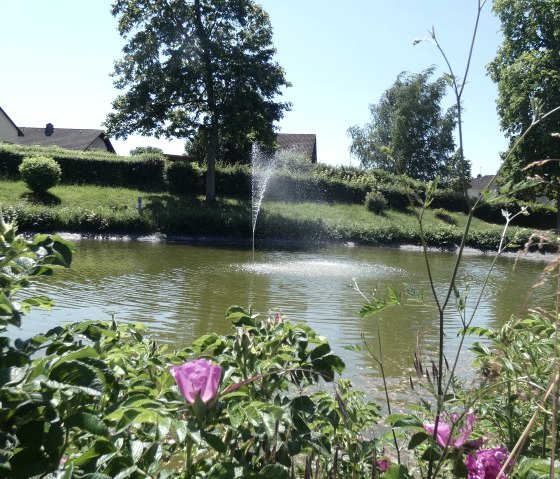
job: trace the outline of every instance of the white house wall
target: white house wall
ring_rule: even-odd
[[[11,143],[16,143],[18,136],[18,132],[10,120],[0,111],[0,141]]]

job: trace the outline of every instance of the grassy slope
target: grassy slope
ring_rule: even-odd
[[[207,207],[201,198],[183,198],[167,193],[148,193],[137,190],[107,187],[63,185],[53,188],[46,196],[38,198],[30,194],[21,181],[0,181],[0,206],[9,217],[17,216],[21,230],[44,231],[65,231],[115,233],[148,233],[156,231],[172,234],[195,235],[208,235],[250,238],[251,207],[250,202],[228,199],[220,201],[213,207]],[[356,241],[370,244],[419,243],[418,224],[413,212],[387,209],[382,215],[374,215],[361,205],[314,203],[285,203],[264,201],[260,215],[257,230],[258,237],[295,240]],[[458,213],[449,213],[458,223],[452,226],[435,217],[431,210],[424,215],[426,236],[430,244],[446,246],[458,243],[466,222],[466,216]],[[473,246],[490,247],[498,240],[501,227],[474,218],[471,229],[475,238],[471,242]],[[138,196],[143,196],[145,211],[140,216],[136,209]],[[477,244],[477,236],[482,237],[487,244]]]

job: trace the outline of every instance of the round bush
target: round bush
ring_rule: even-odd
[[[367,209],[373,213],[378,214],[382,212],[387,206],[387,201],[385,197],[381,192],[375,191],[367,192],[364,203]]]
[[[19,171],[23,180],[32,191],[38,193],[45,192],[49,189],[57,185],[61,177],[61,170],[60,166],[53,158],[47,157],[24,157],[19,167]]]

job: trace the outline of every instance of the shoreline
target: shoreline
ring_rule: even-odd
[[[114,241],[135,241],[149,243],[162,243],[207,246],[220,246],[243,247],[251,248],[252,242],[251,238],[232,238],[221,236],[202,236],[170,235],[158,233],[146,235],[136,234],[85,233],[55,232],[50,234],[56,234],[67,240],[75,242],[84,240],[113,242]],[[333,242],[325,241],[287,240],[259,239],[255,246],[259,249],[284,248],[330,248],[334,247],[396,249],[420,253],[424,250],[421,245],[407,244],[362,244],[351,241]],[[512,259],[552,260],[558,253],[538,249],[527,251],[522,248],[515,251],[503,251],[500,256]],[[492,250],[483,250],[471,247],[465,247],[462,255],[471,256],[481,255],[488,256],[496,253]],[[427,252],[452,253],[458,253],[459,246],[455,245],[442,247],[432,246],[427,247]],[[25,237],[33,236],[38,233],[24,232]]]

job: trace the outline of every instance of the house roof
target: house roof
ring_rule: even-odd
[[[316,134],[300,134],[278,133],[276,138],[279,149],[282,149],[294,151],[305,154],[313,164],[317,162],[317,157]]]
[[[18,143],[22,145],[33,146],[57,146],[65,149],[78,150],[84,151],[90,149],[96,140],[99,139],[104,142],[108,152],[116,153],[110,141],[106,136],[103,130],[93,129],[82,129],[54,128],[50,123],[45,127],[20,127],[24,135],[18,138]]]
[[[18,137],[24,136],[23,135],[23,133],[20,128],[18,128],[16,124],[11,119],[4,110],[0,107],[0,113],[4,115],[6,119],[10,122],[17,131]]]
[[[486,187],[487,187],[490,182],[494,177],[494,175],[479,175],[475,178],[471,178],[471,188],[476,189],[482,189]]]

